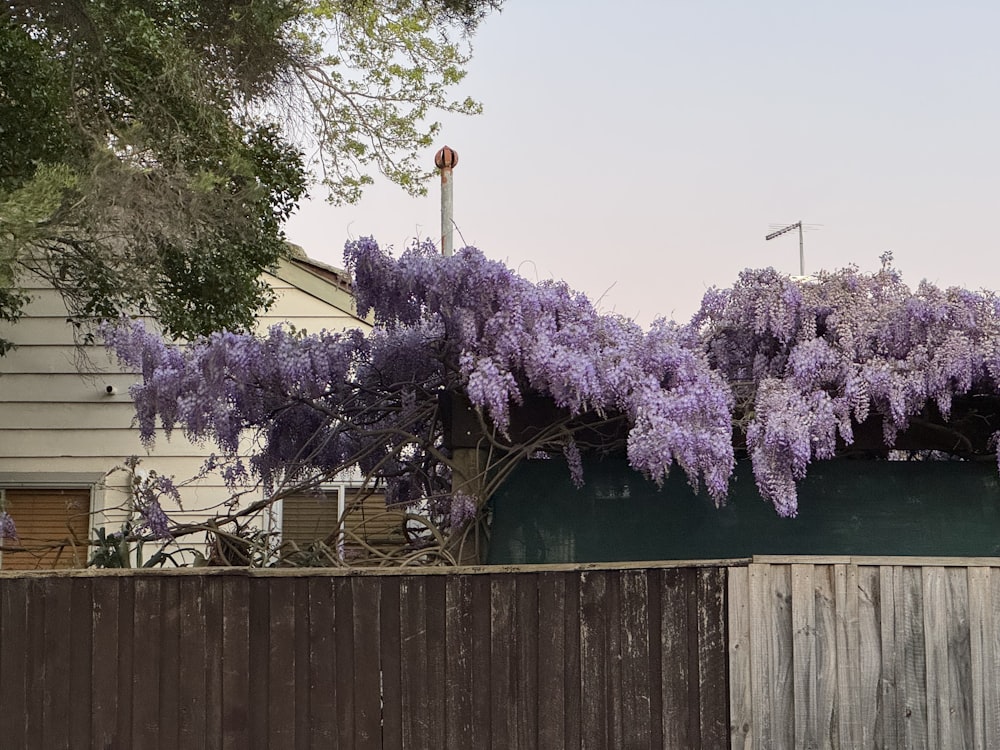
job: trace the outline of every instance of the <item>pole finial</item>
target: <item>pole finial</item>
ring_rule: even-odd
[[[439,170],[450,169],[454,168],[458,162],[458,153],[446,145],[437,152],[434,161],[435,165]]]

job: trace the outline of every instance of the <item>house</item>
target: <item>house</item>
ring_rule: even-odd
[[[0,569],[85,566],[90,553],[87,543],[96,528],[116,532],[125,520],[131,478],[122,467],[129,456],[139,456],[139,468],[182,479],[196,475],[213,446],[192,444],[179,432],[159,437],[151,450],[144,448],[133,425],[134,409],[127,392],[137,375],[124,371],[101,346],[77,347],[62,298],[40,281],[27,289],[32,299],[19,323],[0,326],[0,335],[14,341],[18,347],[0,360],[0,499],[17,524],[20,544],[7,542],[0,554]],[[276,303],[258,319],[259,331],[285,321],[305,331],[334,330],[371,325],[355,315],[350,279],[345,272],[296,254],[264,276],[276,293]],[[323,503],[316,498],[291,499],[270,518],[275,531],[287,523],[290,538],[303,542],[309,535],[326,536],[347,504],[350,481],[328,489]],[[196,522],[230,496],[220,479],[212,477],[182,489],[182,507],[164,508],[173,520]]]

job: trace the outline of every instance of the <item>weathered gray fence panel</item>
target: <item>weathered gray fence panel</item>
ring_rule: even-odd
[[[730,700],[732,705],[730,746],[734,748],[991,748],[1000,737],[1000,615],[1000,560],[974,559],[834,558],[759,558],[744,571],[731,569],[728,581]]]

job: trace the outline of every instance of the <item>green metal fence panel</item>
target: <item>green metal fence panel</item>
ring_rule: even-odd
[[[799,512],[797,518],[781,518],[758,494],[748,462],[739,462],[725,507],[716,508],[704,491],[695,494],[682,471],[676,468],[661,489],[628,467],[624,459],[608,459],[585,466],[585,486],[574,488],[563,460],[526,461],[494,497],[489,562],[500,564],[725,558],[780,554],[851,555],[1000,556],[1000,487],[994,462],[833,460],[814,464],[799,487]]]

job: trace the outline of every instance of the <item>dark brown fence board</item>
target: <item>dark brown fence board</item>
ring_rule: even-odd
[[[351,583],[350,578],[338,578],[333,581],[334,601],[334,624],[333,633],[336,658],[336,669],[334,675],[336,683],[336,695],[335,714],[340,748],[348,749],[353,748],[354,738],[354,694],[353,683],[355,671],[353,633],[353,624],[354,610]]]
[[[543,573],[538,576],[537,589],[538,611],[538,654],[537,663],[538,727],[538,746],[542,748],[560,748],[566,746],[566,679],[575,679],[576,675],[569,675],[566,670],[565,627],[565,576],[552,573]]]
[[[295,619],[298,613],[294,582],[271,579],[267,582],[268,642],[264,651],[251,650],[252,660],[267,662],[267,681],[255,683],[260,694],[268,696],[266,705],[260,706],[260,713],[266,713],[268,718],[267,737],[267,747],[294,748],[296,731],[295,720],[296,678],[300,667],[295,658]]]
[[[473,649],[472,658],[475,689],[472,698],[472,715],[471,722],[473,731],[471,747],[480,748],[493,748],[492,706],[495,699],[492,692],[492,652],[491,645],[495,636],[493,630],[491,600],[492,594],[491,577],[478,575],[470,577],[473,604],[472,623],[472,639]]]
[[[660,586],[661,636],[661,687],[663,748],[692,748],[697,746],[691,732],[692,723],[689,714],[692,687],[697,698],[697,675],[690,675],[691,629],[690,621],[692,592],[689,587],[689,577],[684,569],[659,571]]]
[[[138,699],[133,702],[131,729],[131,746],[135,748],[156,748],[159,729],[159,715],[160,671],[165,660],[160,641],[161,615],[160,579],[140,578],[134,582],[135,599],[133,613],[132,662],[133,668],[131,676],[132,692]]]
[[[649,644],[649,595],[646,576],[634,571],[625,571],[620,578],[620,622],[618,630],[621,647],[621,672],[619,692],[625,741],[621,745],[629,747],[651,747],[650,651]]]
[[[210,673],[218,669],[217,655],[209,652],[207,648],[207,632],[210,624],[205,615],[205,579],[195,579],[189,582],[178,582],[177,619],[180,639],[177,655],[177,665],[180,690],[178,701],[178,746],[186,748],[196,747],[206,742],[208,729],[206,719],[209,700],[206,687]]]
[[[250,595],[249,580],[240,576],[226,581],[222,589],[223,618],[222,623],[222,746],[227,750],[244,750],[250,746],[250,708],[251,704],[249,610]]]
[[[336,723],[336,640],[334,636],[334,595],[332,581],[327,578],[316,577],[308,580],[308,601],[309,623],[308,636],[309,650],[308,671],[309,679],[310,747],[316,750],[322,748],[339,747]]]
[[[701,747],[707,748],[724,747],[729,741],[728,728],[729,723],[727,650],[726,615],[727,610],[726,593],[726,570],[717,568],[704,568],[696,571],[699,608],[698,632],[699,718]]]
[[[491,721],[493,747],[516,747],[516,723],[515,708],[518,690],[515,664],[516,614],[515,582],[513,576],[493,578],[491,587],[489,608],[492,614],[492,628],[496,634],[503,633],[503,637],[494,636],[490,642],[490,683],[492,708]]]
[[[607,626],[606,630],[607,644],[607,680],[605,688],[604,702],[608,716],[608,734],[612,745],[616,747],[625,747],[622,719],[622,652],[621,625],[622,617],[620,595],[620,574],[609,576],[605,574],[606,584],[604,609]]]
[[[428,710],[427,717],[427,747],[440,748],[444,746],[445,738],[446,706],[445,662],[448,658],[446,648],[446,578],[442,577],[424,577],[425,595],[424,619],[426,631]]]
[[[294,655],[296,666],[294,696],[294,719],[296,728],[294,750],[307,750],[311,747],[310,718],[311,691],[310,638],[310,626],[312,615],[309,591],[309,579],[297,579],[288,583],[294,587],[296,604],[294,622]]]
[[[159,688],[158,737],[160,750],[171,750],[178,747],[180,722],[181,684],[182,675],[179,669],[181,651],[192,646],[181,640],[180,621],[179,582],[175,579],[164,579],[158,582],[161,602],[160,619],[161,666]]]
[[[68,667],[70,663],[71,613],[71,599],[70,582],[57,579],[44,580],[41,592],[43,599],[44,619],[36,624],[42,635],[41,652],[36,655],[42,664],[43,681],[42,686],[42,719],[41,746],[48,748],[69,747],[68,722],[70,706],[70,676]]]
[[[445,636],[445,699],[448,710],[445,715],[445,750],[463,750],[473,746],[472,717],[473,713],[472,698],[477,682],[473,669],[473,616],[474,606],[470,576],[458,575],[446,579],[445,610],[446,631]]]
[[[92,621],[91,680],[93,686],[92,701],[88,708],[91,713],[91,730],[94,748],[109,748],[117,734],[117,719],[119,711],[118,668],[117,658],[119,653],[119,580],[112,578],[97,578],[90,583],[93,600],[91,616]]]
[[[205,651],[206,658],[205,663],[205,745],[208,750],[220,750],[223,746],[225,727],[223,676],[225,665],[224,630],[225,610],[224,589],[228,582],[225,578],[206,578],[202,578],[202,590],[204,617]]]
[[[270,580],[258,578],[248,580],[249,598],[247,604],[247,631],[248,635],[247,650],[248,655],[246,677],[248,692],[247,712],[248,716],[249,742],[248,747],[252,750],[267,750],[271,740],[269,733],[271,716],[269,708],[270,688],[270,616]],[[274,676],[280,682],[286,674],[279,673]]]
[[[383,747],[403,748],[403,740],[401,638],[401,577],[383,580],[380,603],[380,650],[382,662],[383,708]]]
[[[576,573],[565,576],[564,628],[565,660],[565,700],[566,704],[565,723],[566,748],[577,750],[582,747],[582,725],[579,718],[582,711],[582,689],[580,649],[580,594],[581,574]]]
[[[92,688],[91,678],[92,630],[91,616],[93,603],[91,581],[85,580],[71,584],[71,603],[67,618],[71,622],[70,637],[69,691],[70,696],[69,717],[69,748],[87,748],[90,744]],[[0,635],[4,631],[0,624]]]
[[[400,636],[402,748],[427,748],[428,724],[427,637],[425,621],[426,591],[422,577],[402,578],[400,589]]]
[[[27,672],[27,662],[28,612],[26,604],[29,583],[28,579],[9,579],[0,582],[0,625],[3,629],[0,641],[0,737],[13,738],[24,737],[26,728]]]
[[[354,738],[353,747],[359,750],[375,750],[382,747],[381,728],[381,692],[380,625],[379,621],[381,588],[378,579],[366,578],[353,578],[351,582],[353,603],[354,707]]]
[[[42,578],[29,581],[26,605],[28,631],[27,642],[26,698],[25,705],[26,727],[25,746],[43,748],[45,688],[45,652],[46,646],[44,630],[45,618],[45,582]]]
[[[581,709],[581,746],[586,750],[611,747],[609,732],[609,712],[606,703],[608,676],[608,622],[604,615],[607,586],[607,577],[603,571],[592,571],[580,574],[579,606]]]

